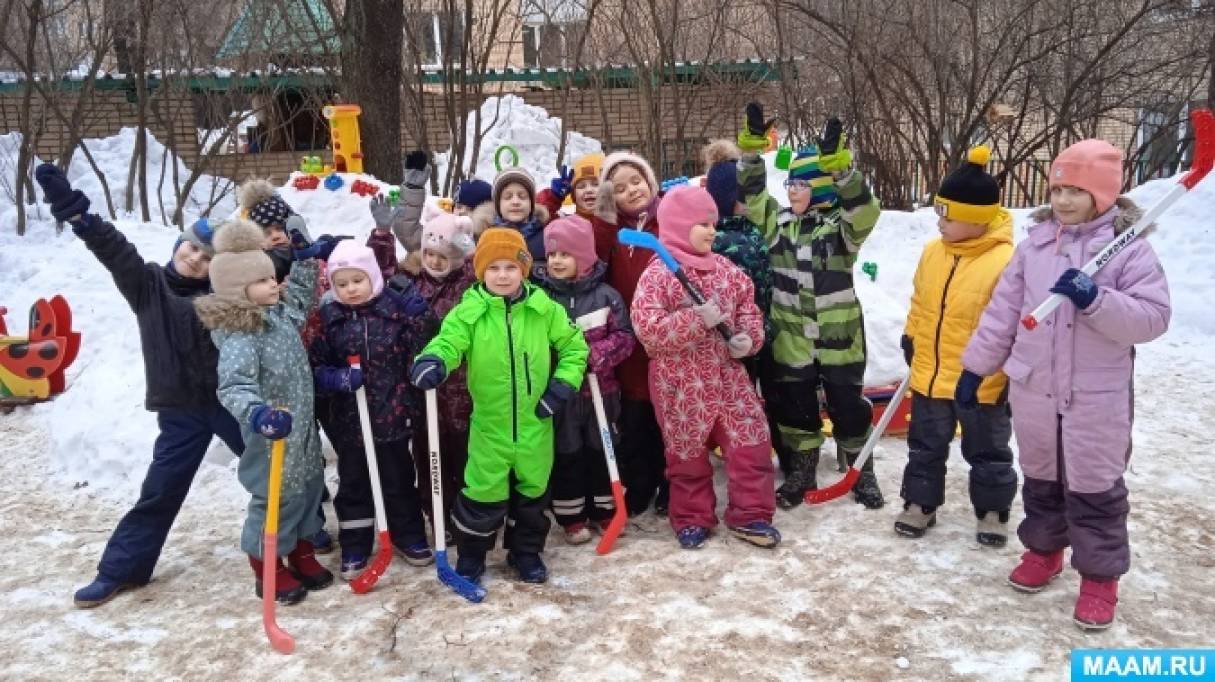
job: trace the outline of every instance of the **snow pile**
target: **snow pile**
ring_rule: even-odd
[[[519,155],[518,165],[528,170],[536,181],[538,189],[545,187],[563,164],[567,165],[582,155],[602,151],[601,142],[571,130],[567,131],[566,157],[559,160],[556,154],[560,141],[562,119],[550,116],[545,109],[528,104],[516,94],[487,98],[481,107],[481,126],[483,134],[475,165],[466,157],[464,167],[465,173],[491,182],[497,173],[494,157],[500,146],[509,145],[515,148]],[[477,130],[474,116],[470,113],[466,118],[467,152],[471,152]],[[436,155],[437,177],[444,178],[451,155],[450,151]],[[511,161],[509,152],[502,152],[502,166],[507,167]]]

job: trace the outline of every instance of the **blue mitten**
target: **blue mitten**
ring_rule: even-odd
[[[412,384],[422,390],[429,390],[435,388],[445,380],[447,373],[444,363],[435,356],[428,355],[417,359],[411,371],[410,379]]]
[[[363,373],[360,368],[346,367],[333,367],[323,366],[315,368],[314,373],[317,387],[323,392],[330,393],[355,393],[363,384]]]
[[[79,190],[73,189],[63,172],[55,164],[43,163],[35,170],[35,177],[43,191],[44,202],[51,206],[51,212],[57,221],[64,222],[84,217],[90,206],[90,200]]]
[[[954,399],[958,406],[967,409],[973,409],[978,407],[977,392],[983,380],[982,377],[964,368],[956,384]]]
[[[252,428],[266,438],[272,440],[279,440],[287,437],[292,432],[292,418],[290,413],[285,410],[271,408],[265,405],[261,405],[254,410],[250,416],[250,424]]]
[[[1098,287],[1089,275],[1076,268],[1068,268],[1060,277],[1050,291],[1065,296],[1071,300],[1078,309],[1085,310],[1091,305],[1098,295]]]
[[[574,394],[574,389],[558,379],[552,379],[537,404],[535,410],[536,416],[542,419],[554,417],[561,412],[565,404]]]
[[[575,172],[566,165],[562,165],[559,172],[558,176],[552,179],[550,183],[550,189],[554,196],[559,200],[564,200],[572,190],[572,182]]]

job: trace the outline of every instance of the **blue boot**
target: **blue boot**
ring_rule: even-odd
[[[738,538],[760,547],[771,548],[779,544],[781,540],[781,536],[778,530],[770,524],[762,521],[756,521],[740,526],[730,527],[730,531]]]
[[[76,591],[74,597],[74,605],[79,608],[94,608],[108,602],[119,593],[125,590],[140,586],[136,584],[113,581],[98,575],[90,584]]]
[[[485,571],[485,556],[484,552],[478,553],[460,551],[455,569],[456,573],[475,584],[479,584],[482,577]]]
[[[677,534],[678,541],[683,549],[698,549],[702,547],[706,541],[709,534],[708,529],[700,526],[688,526],[679,530]]]
[[[427,566],[434,563],[434,555],[431,549],[425,540],[423,540],[406,546],[394,545],[395,552],[402,557],[406,563],[413,566],[422,567]]]
[[[323,528],[317,532],[311,538],[315,554],[324,555],[331,553],[334,549],[334,543],[330,534]]]
[[[548,576],[546,567],[538,553],[510,551],[507,556],[508,565],[516,569],[521,581],[528,583],[538,584],[546,582]]]

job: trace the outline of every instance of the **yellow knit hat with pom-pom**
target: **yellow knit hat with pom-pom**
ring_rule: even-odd
[[[985,224],[996,218],[1000,205],[1000,187],[998,182],[984,170],[992,153],[986,145],[980,145],[969,150],[965,163],[944,179],[934,201],[934,207],[939,215],[948,219],[968,223]]]

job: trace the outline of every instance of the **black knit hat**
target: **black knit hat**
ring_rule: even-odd
[[[722,218],[734,215],[736,205],[738,198],[737,163],[732,161],[722,161],[712,165],[706,175],[706,188],[712,197]]]
[[[996,180],[984,170],[991,155],[988,147],[981,145],[970,150],[965,163],[944,179],[934,201],[934,206],[938,214],[951,220],[980,224],[985,224],[994,219],[999,209],[1000,195],[1000,187]]]

